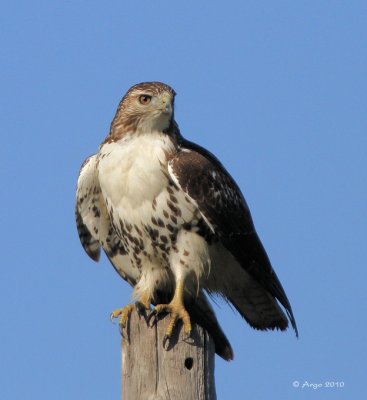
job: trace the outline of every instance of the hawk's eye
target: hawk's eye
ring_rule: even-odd
[[[140,96],[139,97],[139,101],[142,105],[146,105],[149,104],[152,98],[152,96],[148,95],[142,95]]]

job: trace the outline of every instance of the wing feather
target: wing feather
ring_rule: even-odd
[[[88,255],[95,261],[99,261],[101,246],[107,257],[118,274],[132,286],[134,287],[138,278],[138,272],[132,267],[130,259],[122,242],[111,222],[101,191],[98,178],[97,164],[98,156],[94,155],[85,160],[81,168],[78,180],[76,199],[76,221],[79,237],[82,245]]]
[[[100,226],[100,211],[98,207],[100,199],[100,190],[95,171],[96,160],[97,156],[93,155],[85,160],[81,167],[78,179],[76,197],[76,209],[75,211],[77,228],[80,240],[83,247],[86,252],[94,261],[98,261],[100,257],[99,228]]]
[[[287,314],[296,333],[298,335],[297,327],[291,307],[284,290],[273,268],[256,232],[248,206],[239,188],[233,179],[220,162],[208,151],[193,143],[183,140],[181,146],[181,151],[169,161],[169,171],[173,180],[197,205],[204,219],[215,235],[241,266],[258,284],[280,302],[285,309]],[[223,294],[226,298],[231,299],[231,294],[229,288]],[[236,308],[241,312],[243,307],[233,301]],[[279,307],[278,318],[279,322],[282,318]],[[246,309],[241,313],[246,319]],[[284,324],[279,324],[279,329],[284,329]]]

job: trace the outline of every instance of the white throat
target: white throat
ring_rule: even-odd
[[[161,113],[157,115],[155,112],[144,117],[139,123],[137,127],[137,133],[142,134],[140,133],[145,133],[149,134],[154,133],[159,133],[165,131],[169,127],[172,113]]]

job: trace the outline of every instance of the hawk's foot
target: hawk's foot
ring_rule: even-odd
[[[113,311],[110,315],[111,322],[113,319],[118,318],[118,322],[121,328],[125,328],[128,319],[135,306],[132,304],[130,304],[122,308],[119,308]]]
[[[144,296],[142,296],[142,298],[134,304],[130,304],[122,308],[119,308],[113,311],[110,315],[110,318],[112,322],[114,318],[119,318],[118,323],[119,321],[120,328],[125,328],[129,317],[132,311],[133,311],[135,307],[139,315],[146,315],[146,311],[150,310],[150,303],[148,299]]]
[[[151,315],[157,315],[161,313],[165,312],[170,314],[170,321],[166,331],[164,340],[171,338],[173,330],[178,320],[182,320],[184,332],[188,337],[192,329],[190,317],[184,306],[181,302],[172,301],[171,303],[167,304],[160,304],[156,305]]]

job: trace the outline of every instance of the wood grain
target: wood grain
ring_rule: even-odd
[[[194,324],[190,337],[185,338],[179,322],[174,331],[174,338],[163,347],[163,339],[170,317],[163,318],[152,326],[148,326],[146,319],[133,311],[127,327],[123,332],[122,347],[122,400],[216,400],[214,373],[214,344],[210,336],[199,326]]]

